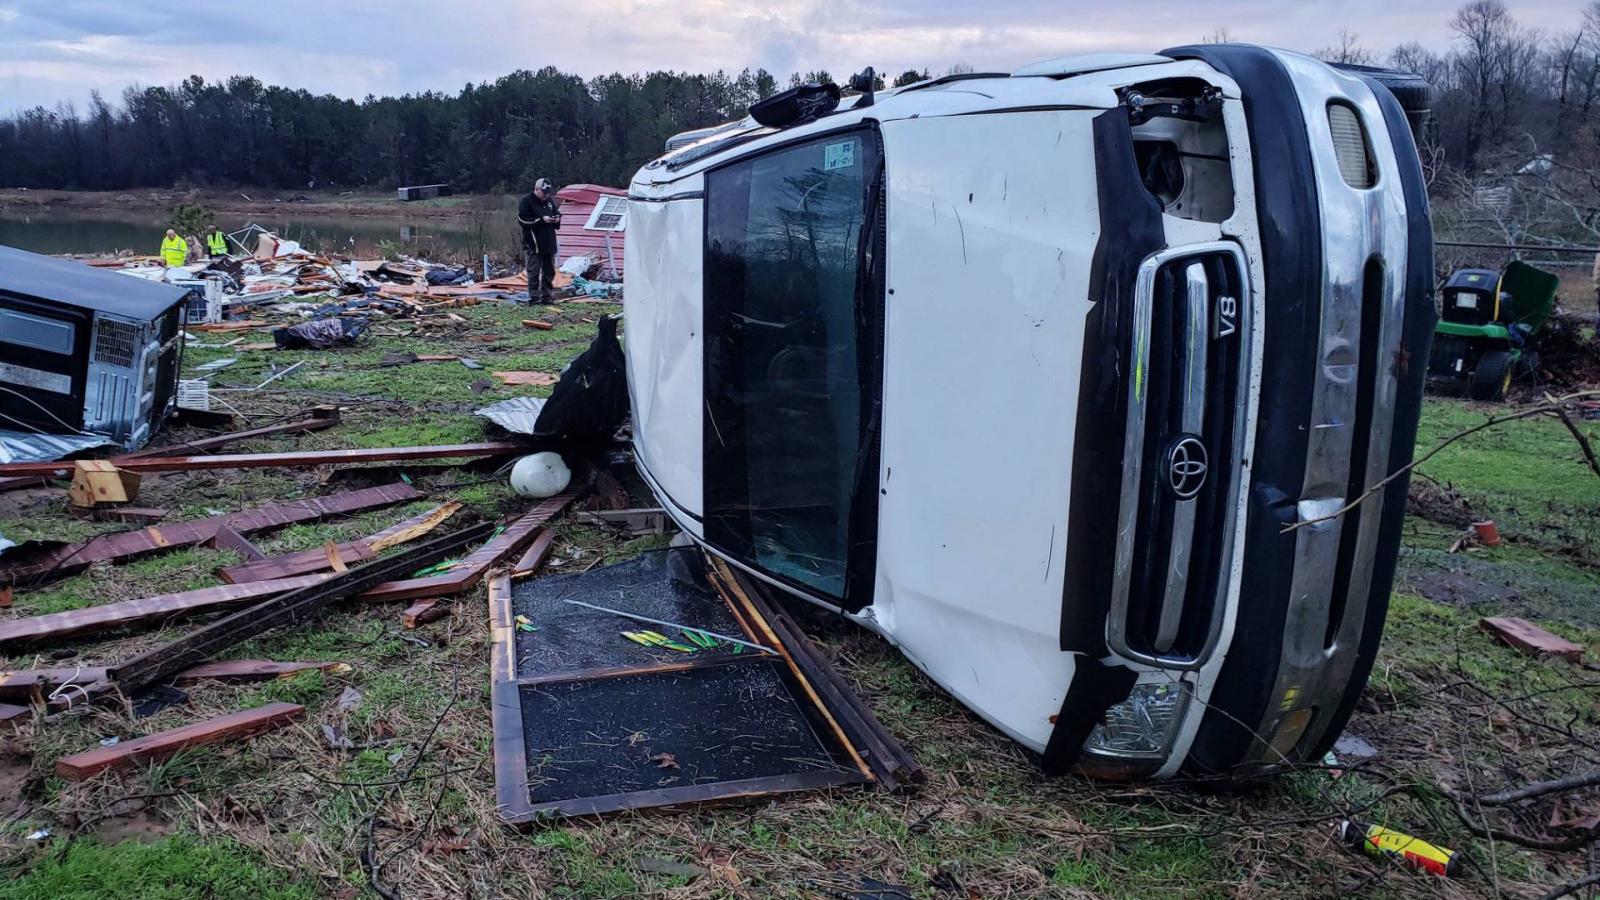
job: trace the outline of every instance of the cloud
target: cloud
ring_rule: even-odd
[[[169,84],[195,73],[212,80],[245,73],[271,83],[351,97],[455,89],[514,71],[550,65],[585,76],[617,72],[766,68],[783,80],[792,72],[824,68],[839,77],[869,65],[889,74],[913,68],[940,72],[957,63],[1002,72],[1042,58],[1087,51],[1149,51],[1198,40],[1222,26],[1235,38],[1306,50],[1334,44],[1342,26],[1357,32],[1363,44],[1380,52],[1409,39],[1442,49],[1452,38],[1447,21],[1460,0],[1299,0],[1220,0],[1201,6],[1182,0],[990,0],[976,6],[967,0],[581,0],[314,0],[278,0],[274,4],[149,6],[117,0],[25,0],[0,10],[0,112],[69,100],[82,103],[92,89],[114,98],[129,84]],[[1577,27],[1577,9],[1569,0],[1512,0],[1512,11],[1522,22],[1552,30]]]

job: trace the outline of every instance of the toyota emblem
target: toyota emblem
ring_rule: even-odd
[[[1203,489],[1206,480],[1208,469],[1207,453],[1201,440],[1193,435],[1184,435],[1173,442],[1166,454],[1168,485],[1176,497],[1181,500],[1191,500]]]

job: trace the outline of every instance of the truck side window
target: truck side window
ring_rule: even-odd
[[[873,339],[859,316],[863,237],[870,192],[879,167],[875,135],[862,130],[831,135],[745,160],[708,174],[705,276],[705,530],[711,543],[753,561],[768,572],[830,597],[843,598],[850,558],[852,506],[866,447],[863,396],[879,388],[863,382],[863,344]]]

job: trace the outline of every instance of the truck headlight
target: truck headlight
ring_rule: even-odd
[[[1096,726],[1085,743],[1084,750],[1089,753],[1131,759],[1162,759],[1187,706],[1188,693],[1184,685],[1177,683],[1143,683],[1135,686],[1128,699],[1109,708],[1102,723]]]

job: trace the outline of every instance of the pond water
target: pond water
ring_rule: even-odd
[[[387,244],[401,252],[442,261],[475,259],[485,251],[503,258],[519,247],[513,211],[487,222],[470,218],[412,218],[385,216],[295,215],[288,209],[283,214],[261,215],[218,214],[218,224],[228,233],[254,223],[314,250],[365,257],[377,257]],[[165,229],[168,216],[159,210],[93,211],[48,209],[23,211],[0,209],[0,244],[45,254],[112,254],[125,249],[137,254],[156,254]]]

